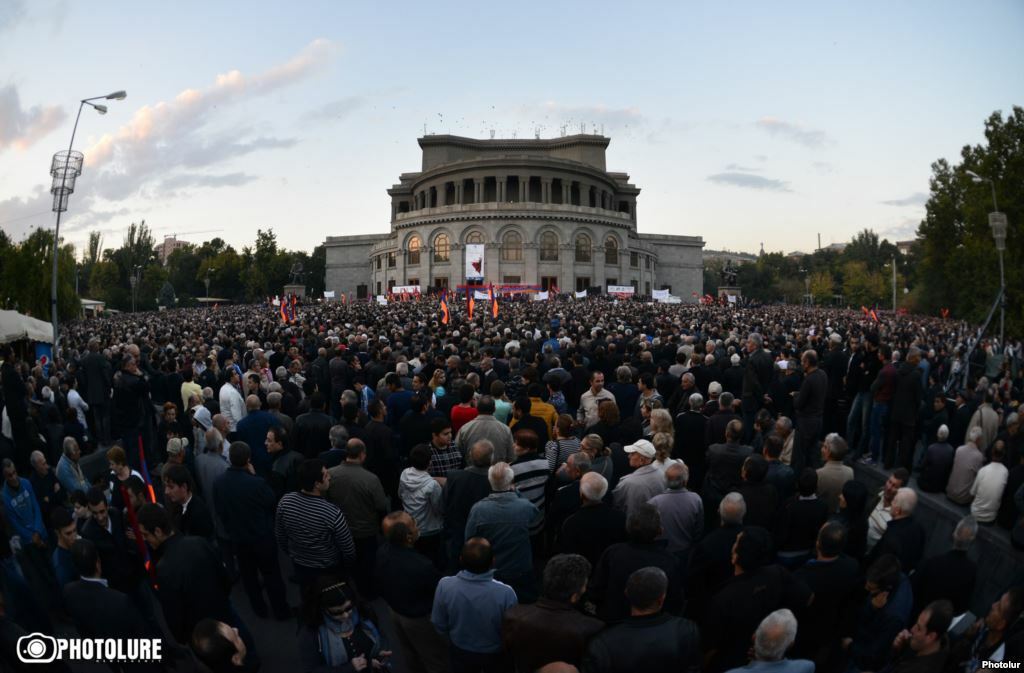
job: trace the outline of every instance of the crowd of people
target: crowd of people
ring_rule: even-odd
[[[1024,549],[1024,451],[1018,407],[1024,392],[1022,343],[979,339],[970,325],[923,317],[781,306],[750,307],[655,304],[602,298],[501,302],[498,316],[469,314],[454,302],[443,319],[435,301],[309,304],[288,324],[268,306],[235,306],[121,315],[66,324],[53,362],[40,363],[22,349],[3,346],[0,534],[0,661],[17,670],[14,644],[20,636],[70,623],[84,638],[164,637],[164,658],[153,670],[254,671],[277,642],[257,642],[230,595],[239,581],[254,619],[279,621],[300,654],[289,671],[406,670],[420,672],[818,671],[967,672],[979,671],[984,661],[1021,661],[1024,651],[1024,578],[1014,577],[985,614],[974,615],[978,569],[968,552],[981,526],[995,526]],[[914,515],[921,497],[945,497],[964,514],[941,555],[925,556],[931,534]],[[853,467],[888,477],[880,492],[870,492]]]

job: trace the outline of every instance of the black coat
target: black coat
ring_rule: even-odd
[[[759,526],[770,531],[774,529],[775,522],[778,516],[779,500],[777,490],[773,485],[766,482],[756,483],[742,482],[737,491],[743,496],[746,506],[746,515],[743,522],[747,525]]]
[[[269,485],[261,478],[251,474],[244,468],[230,467],[216,479],[214,487],[214,506],[228,539],[237,543],[254,543],[267,539],[272,539],[273,529],[272,523],[276,506],[276,498]]]
[[[112,369],[109,360],[98,351],[87,355],[81,360],[79,371],[80,393],[89,406],[99,404],[109,404],[112,381]]]
[[[709,447],[706,455],[707,473],[705,486],[714,488],[714,496],[720,498],[731,491],[737,490],[741,482],[741,470],[744,460],[752,454],[752,450],[749,446],[745,446],[733,443],[716,444]]]
[[[793,551],[814,550],[819,529],[828,520],[828,509],[825,501],[817,498],[802,500],[797,496],[788,501],[782,510],[777,522],[775,540],[780,551]]]
[[[208,506],[197,493],[193,495],[183,515],[181,506],[174,505],[169,508],[172,523],[180,534],[203,537],[212,540],[215,534],[213,517]]]
[[[87,638],[141,638],[147,636],[144,625],[146,623],[133,602],[128,596],[121,592],[104,586],[100,583],[80,579],[69,583],[63,588],[64,606],[74,622],[80,636]]]
[[[897,372],[896,385],[892,401],[890,416],[893,423],[908,424],[916,423],[923,395],[920,369],[908,362],[904,362]]]
[[[624,512],[603,502],[599,504],[583,507],[566,519],[562,527],[558,542],[559,553],[573,553],[582,555],[595,567],[605,551],[612,545],[625,541],[626,537],[625,527],[626,517]]]
[[[804,582],[814,594],[813,602],[801,617],[802,629],[798,630],[798,651],[801,655],[812,659],[817,650],[827,647],[830,651],[837,648],[840,634],[850,632],[853,626],[852,615],[856,614],[862,581],[859,563],[844,553],[829,561],[810,560],[794,572],[795,577]]]
[[[590,587],[591,594],[598,605],[598,616],[606,622],[620,621],[629,616],[630,610],[625,594],[625,587],[630,575],[637,570],[651,566],[661,568],[668,577],[668,589],[664,604],[665,611],[674,614],[679,614],[683,607],[683,574],[677,557],[669,553],[656,543],[647,544],[632,542],[625,542],[611,545],[604,553],[595,567]]]
[[[486,468],[471,466],[464,469],[453,470],[448,473],[443,490],[444,514],[445,528],[451,537],[457,540],[459,549],[464,539],[465,529],[469,514],[474,504],[487,497],[491,491]]]
[[[705,439],[708,446],[715,444],[721,444],[726,442],[725,434],[726,428],[729,422],[733,420],[741,420],[740,416],[734,413],[730,410],[724,411],[720,409],[710,417],[706,429],[706,435]]]
[[[375,572],[376,582],[382,596],[390,608],[400,615],[409,618],[430,617],[434,596],[441,574],[427,557],[413,549],[397,546],[386,541],[377,551]]]
[[[128,539],[125,534],[126,521],[120,510],[110,506],[108,511],[111,527],[110,533],[98,524],[94,518],[88,519],[82,529],[81,535],[95,544],[101,563],[102,576],[107,579],[113,589],[124,592],[134,591],[142,575],[142,568],[135,543]]]
[[[927,536],[926,532],[923,526],[911,517],[907,517],[897,520],[891,520],[887,526],[886,530],[872,551],[869,557],[868,566],[883,554],[892,553],[900,560],[902,571],[907,574],[914,570],[922,557]]]
[[[953,603],[954,614],[960,614],[969,609],[977,577],[977,565],[969,559],[965,551],[951,550],[943,554],[924,560],[911,577],[916,616],[925,607],[934,600],[946,599]]]
[[[229,623],[233,621],[229,597],[231,586],[230,580],[217,552],[210,543],[201,538],[176,534],[166,539],[158,550],[159,560],[156,567],[159,596],[165,619],[169,629],[180,644],[187,644],[197,623],[207,617]]]
[[[630,617],[623,622],[600,633],[592,639],[588,647],[582,670],[588,673],[619,673],[625,671],[642,671],[646,673],[673,673],[697,670],[700,666],[700,647],[697,627],[691,621],[663,613],[640,617]]]
[[[316,458],[320,452],[331,449],[329,436],[330,430],[334,423],[332,418],[321,411],[311,411],[300,416],[295,420],[294,435],[294,449],[307,458]]]
[[[705,464],[705,456],[707,448],[706,435],[706,430],[708,423],[708,418],[698,411],[689,410],[677,415],[674,420],[675,434],[675,441],[672,458],[681,459],[692,468],[694,464],[702,466]]]

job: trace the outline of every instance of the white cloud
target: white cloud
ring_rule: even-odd
[[[768,178],[758,175],[754,175],[749,173],[733,172],[724,172],[708,176],[707,180],[721,184],[753,189],[770,191],[787,192],[791,191],[788,182],[781,180]]]
[[[926,204],[929,198],[929,194],[918,192],[916,192],[905,197],[891,200],[882,201],[881,203],[885,205],[901,207],[908,206],[922,206]]]
[[[833,142],[823,130],[808,128],[798,123],[794,123],[771,117],[763,117],[755,122],[756,126],[770,134],[811,148],[817,148]]]
[[[34,106],[26,109],[22,108],[18,91],[14,85],[9,85],[0,89],[0,152],[9,147],[21,150],[26,149],[51,132],[65,120],[66,114],[63,109],[57,106]]]

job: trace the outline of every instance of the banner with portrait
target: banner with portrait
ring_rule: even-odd
[[[485,245],[481,243],[471,243],[465,245],[465,277],[467,281],[482,281],[485,276]]]

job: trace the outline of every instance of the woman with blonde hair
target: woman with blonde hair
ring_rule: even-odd
[[[651,439],[656,452],[653,465],[658,468],[663,474],[671,464],[682,461],[671,458],[674,442],[673,436],[665,432],[656,432]]]

